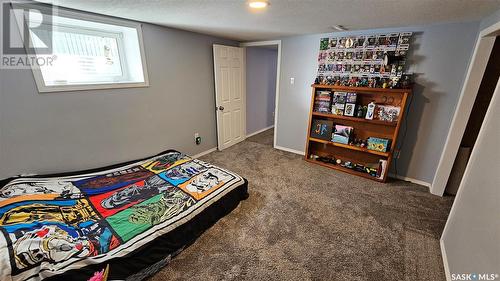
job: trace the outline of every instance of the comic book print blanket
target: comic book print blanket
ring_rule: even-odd
[[[27,177],[14,179],[0,189],[0,280],[39,280],[90,264],[102,263],[115,257],[125,256],[141,246],[168,232],[187,221],[198,213],[236,187],[242,184],[244,180],[238,175],[175,151],[170,151],[158,156],[114,169],[87,174],[53,178]]]

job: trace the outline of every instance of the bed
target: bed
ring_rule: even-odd
[[[9,178],[0,182],[0,280],[110,280],[141,280],[155,273],[164,266],[177,254],[190,244],[219,219],[233,210],[243,200],[247,198],[247,181],[239,175],[173,150],[168,150],[153,157],[93,170],[65,174]]]

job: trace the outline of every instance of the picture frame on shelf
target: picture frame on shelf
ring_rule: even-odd
[[[332,139],[332,142],[344,144],[348,144],[351,138],[352,133],[353,131],[353,127],[349,126],[339,125],[335,125],[334,127],[334,131]]]
[[[331,139],[333,127],[333,121],[330,120],[314,119],[312,123],[310,135],[312,137],[328,141],[332,140]]]

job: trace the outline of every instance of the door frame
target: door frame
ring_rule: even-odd
[[[500,22],[498,22],[480,31],[464,82],[448,134],[432,184],[430,189],[431,193],[439,196],[443,196],[462,138],[464,133],[481,83],[491,54],[496,37],[500,35]]]
[[[269,41],[260,41],[240,43],[240,47],[244,47],[267,46],[277,45],[278,49],[277,60],[276,83],[275,98],[274,121],[274,126],[273,147],[276,148],[277,138],[278,115],[279,105],[280,74],[281,62],[281,40],[271,40]],[[245,86],[246,84],[246,78],[245,80]]]

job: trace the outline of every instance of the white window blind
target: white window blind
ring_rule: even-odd
[[[53,32],[53,46],[54,54],[57,56],[52,66],[45,66],[41,67],[42,74],[47,85],[58,85],[107,82],[118,82],[123,80],[127,80],[126,72],[122,67],[121,57],[126,55],[118,51],[124,48],[118,46],[124,44],[119,34],[86,34],[74,29],[65,28],[65,29]]]

